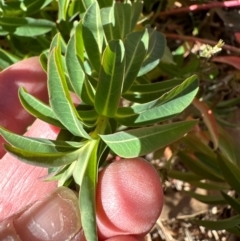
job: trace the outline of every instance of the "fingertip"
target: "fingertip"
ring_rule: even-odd
[[[163,204],[163,192],[161,183],[158,175],[154,168],[142,158],[135,158],[133,159],[127,159],[112,163],[102,171],[100,172],[99,177],[97,191],[97,219],[99,235],[102,239],[118,235],[140,235],[144,236],[153,227],[161,212]]]
[[[64,240],[70,240],[75,237],[81,228],[80,213],[78,206],[78,199],[74,192],[69,189],[65,187],[60,187],[53,192],[42,200],[38,201],[34,204],[20,216],[13,220],[13,224],[16,232],[22,240],[40,241],[47,240],[55,241]]]
[[[4,70],[0,74],[0,94],[1,98],[0,105],[0,124],[6,128],[18,134],[23,134],[28,126],[33,122],[35,118],[28,113],[22,106],[18,97],[18,90],[21,85],[30,93],[44,102],[48,102],[47,83],[47,77],[46,73],[42,69],[38,57],[31,57],[31,58],[24,60],[10,66]],[[4,155],[5,151],[2,145],[5,141],[0,137],[0,158]]]

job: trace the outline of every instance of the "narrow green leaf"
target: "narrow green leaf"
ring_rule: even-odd
[[[150,84],[151,82],[150,83],[149,79],[147,75],[142,75],[144,76],[137,77],[134,82],[134,84],[139,85],[144,84],[142,85],[146,84]]]
[[[53,38],[51,42],[50,49],[49,47],[49,51],[50,53],[53,49],[54,48],[60,46],[61,52],[64,53],[66,52],[66,48],[67,48],[66,44],[63,39],[60,33],[57,33]]]
[[[134,81],[141,67],[145,57],[148,47],[149,36],[147,30],[142,30],[144,31],[138,31],[130,33],[129,33],[124,41],[124,45],[126,54],[126,66],[124,80],[123,90],[122,92],[124,93],[130,88]]]
[[[232,188],[238,192],[240,192],[240,178],[239,180],[240,174],[240,168],[235,164],[230,161],[225,157],[222,154],[218,154],[218,155],[217,159],[220,167],[222,171],[222,175],[226,178],[225,179],[229,184]]]
[[[2,70],[19,61],[20,61],[20,58],[16,56],[11,53],[6,51],[1,48],[0,49],[0,70]]]
[[[61,129],[57,137],[57,140],[63,141],[66,140],[77,142],[82,142],[84,139],[81,137],[75,136],[70,132],[66,129]]]
[[[221,191],[222,190],[228,190],[230,189],[229,185],[225,185],[222,183],[205,182],[197,181],[190,181],[190,184],[195,187],[198,188],[209,190],[217,190]]]
[[[42,53],[41,53],[39,57],[41,66],[43,70],[47,73],[47,69],[48,55],[47,51],[46,51]]]
[[[50,55],[48,65],[48,87],[50,99],[50,104],[55,114],[58,118],[61,123],[74,135],[79,136],[89,139],[91,138],[83,128],[82,124],[77,116],[77,112],[73,104],[68,90],[66,81],[65,76],[63,70],[61,55],[59,49],[54,48]]]
[[[8,33],[13,34],[17,36],[29,37],[33,37],[37,36],[42,35],[50,31],[54,28],[55,28],[55,23],[52,22],[48,20],[43,19],[25,18],[21,18],[13,17],[15,18],[9,17],[1,17],[0,20],[0,35],[6,35],[6,33]]]
[[[156,30],[148,29],[149,35],[149,45],[147,54],[142,66],[138,74],[138,76],[144,75],[145,74],[152,70],[159,64],[160,60],[163,56],[165,50],[166,42],[164,35],[157,31]]]
[[[42,9],[44,8],[54,0],[25,0],[21,2],[24,3],[25,10],[25,14],[30,15],[31,13],[31,15],[36,12],[38,12]]]
[[[193,172],[199,176],[203,178],[215,181],[224,181],[224,178],[216,171],[208,166],[207,166],[196,158],[193,158],[189,155],[183,152],[179,152],[178,155],[181,160],[184,164],[188,168]]]
[[[75,41],[75,48],[77,56],[81,62],[82,64],[84,61],[84,44],[82,36],[82,20],[81,20],[76,27],[75,34],[74,33]]]
[[[104,36],[104,32],[103,27],[101,21],[100,10],[97,1],[95,1],[87,10],[83,18],[82,23],[82,36],[86,52],[92,65],[93,66],[97,73],[99,73],[101,64],[101,59],[103,44]]]
[[[120,39],[124,40],[125,36],[133,30],[136,25],[137,22],[142,11],[143,2],[135,2],[131,3],[130,1],[126,1],[125,3],[116,2],[114,3],[114,7],[107,7],[101,8],[101,17],[104,30],[106,37],[108,41],[115,39]],[[102,5],[99,2],[100,6]]]
[[[240,225],[240,216],[238,215],[231,217],[227,219],[215,221],[199,220],[194,220],[194,223],[199,224],[197,225],[202,226],[212,230],[225,230],[231,228],[233,228]]]
[[[96,93],[95,89],[94,89],[89,80],[89,76],[87,75],[86,74],[85,79],[83,86],[83,89],[81,97],[81,99],[84,103],[94,106],[95,93]]]
[[[90,75],[87,75],[89,81],[91,85],[94,89],[95,90],[96,90],[98,82],[98,77],[94,77]]]
[[[236,105],[240,104],[240,97],[235,97],[237,98],[234,98],[227,100],[222,101],[217,104],[216,107],[220,108],[224,108],[236,106]]]
[[[58,21],[64,20],[65,22],[66,20],[67,14],[67,10],[70,3],[70,0],[58,0],[59,9],[58,14]]]
[[[169,64],[175,64],[174,59],[173,61],[173,56],[171,52],[171,51],[167,45],[165,46],[164,55],[162,57],[161,62],[163,62]],[[192,74],[192,71],[191,69],[188,73],[191,72]]]
[[[73,172],[73,176],[76,183],[80,186],[82,185],[83,177],[84,177],[87,166],[92,152],[95,144],[93,143],[95,142],[89,141],[91,142],[87,142],[81,149],[79,153],[79,157],[77,161]]]
[[[99,140],[91,140],[91,144],[89,145],[93,146],[93,148],[89,159],[85,174],[83,178],[80,190],[79,198],[81,217],[82,224],[85,236],[88,241],[97,241],[98,239],[97,235],[96,214],[96,206],[95,202],[96,198],[95,196],[96,191],[97,173],[97,165],[98,161],[97,156],[97,152],[98,148]]]
[[[92,4],[97,0],[81,0],[79,1],[80,5],[80,13],[81,19],[84,15],[84,14],[91,5]]]
[[[77,159],[79,155],[79,150],[77,150],[69,152],[42,153],[43,152],[29,151],[24,150],[5,144],[4,146],[7,151],[14,156],[20,160],[26,163],[37,166],[46,167],[58,167],[69,164],[77,160]]]
[[[80,15],[80,2],[82,1],[71,1],[69,5],[68,11],[68,15],[72,21],[75,17],[76,17]]]
[[[75,168],[76,162],[72,162],[74,163],[71,163],[69,167],[62,173],[61,174],[59,179],[58,180],[58,186],[63,186],[67,181],[69,179],[72,177],[74,168]]]
[[[232,162],[238,164],[236,165],[240,166],[240,157],[239,146],[237,142],[235,141],[233,137],[230,133],[219,126],[218,125],[219,133],[219,148],[222,154]]]
[[[136,1],[132,3],[131,16],[131,25],[130,29],[131,31],[135,28],[141,13],[142,13],[143,3],[142,1]]]
[[[104,52],[102,62],[101,69],[99,74],[99,78],[95,98],[95,108],[98,113],[109,117],[113,117],[117,110],[121,96],[123,82],[125,63],[125,52],[123,44],[121,40],[111,40],[108,44]]]
[[[240,201],[235,198],[232,197],[225,193],[226,192],[221,191],[221,193],[223,197],[230,206],[239,214],[240,214]]]
[[[98,118],[99,116],[97,112],[96,112],[94,108],[93,110],[78,110],[78,113],[81,118],[82,119],[84,123],[86,123],[87,126],[95,126]]]
[[[70,82],[74,91],[78,96],[81,100],[83,86],[85,77],[85,74],[81,64],[80,63],[78,57],[77,57],[75,40],[75,36],[73,35],[70,39],[68,43],[66,52],[65,61],[67,69]]]
[[[227,228],[226,231],[232,234],[234,234],[240,236],[240,228],[237,226],[236,226],[232,228]]]
[[[135,129],[127,131],[120,131],[120,132],[108,135],[100,135],[103,141],[118,155],[125,158],[129,158],[134,157],[141,156],[154,151],[163,147],[170,144],[180,138],[190,130],[198,122],[194,121],[188,121],[184,122],[180,122],[164,125],[147,127],[143,128]]]
[[[174,59],[175,63],[173,64],[165,63],[164,60],[164,56],[163,56],[159,65],[158,64],[158,68],[162,71],[160,72],[166,75],[171,78],[178,77],[176,78],[180,78],[185,77],[181,74],[181,70],[183,67],[181,62],[180,64],[178,60],[179,58],[176,60],[176,56]]]
[[[201,202],[211,205],[221,205],[226,204],[226,202],[224,198],[222,196],[218,195],[213,195],[215,196],[209,195],[204,195],[198,194],[194,192],[190,191],[185,191],[183,192],[190,196],[196,199]]]
[[[114,8],[112,7],[105,7],[107,8],[103,8],[99,11],[101,11],[101,18],[104,31],[107,41],[113,40],[115,35],[117,35],[113,32],[116,31],[115,25]]]
[[[170,91],[166,93],[159,98],[153,101],[142,104],[136,104],[132,106],[128,107],[119,107],[116,114],[115,119],[123,125],[128,126],[141,126],[149,124],[157,123],[157,122],[171,118],[177,114],[181,113],[188,105],[190,105],[198,90],[198,81],[196,76],[192,76],[187,79],[180,85],[174,88]]]
[[[190,133],[188,135],[184,136],[181,141],[186,147],[186,151],[191,150],[191,152],[196,152],[203,153],[209,156],[209,157],[216,158],[216,156],[213,150],[206,144],[197,136],[194,134]]]
[[[27,111],[37,118],[38,118],[50,124],[57,126],[61,128],[65,128],[58,120],[53,111],[50,107],[30,94],[22,87],[20,87],[19,92],[19,98],[22,105]]]
[[[98,0],[98,1],[100,8],[104,8],[109,7],[113,5],[113,0]]]
[[[124,98],[130,101],[140,103],[144,103],[149,102],[155,100],[178,85],[182,84],[184,80],[175,78],[174,79],[153,83],[149,83],[149,82],[142,84],[133,84],[129,90],[125,93],[123,95]]]
[[[98,74],[94,69],[87,55],[85,53],[84,58],[84,66],[85,74],[87,74],[89,76],[96,76],[94,77],[98,76]]]
[[[210,156],[204,153],[200,152],[195,152],[194,154],[198,159],[199,161],[209,168],[215,171],[221,176],[223,176],[217,160],[217,156],[216,155],[212,156],[212,155]]]
[[[114,5],[114,9],[115,25],[114,38],[115,39],[120,39],[124,40],[124,39],[129,32],[130,34],[131,28],[131,7],[132,9],[131,2],[128,0],[123,3],[119,2],[115,2]]]
[[[83,146],[83,142],[62,141],[57,140],[57,141],[40,138],[37,138],[27,137],[15,134],[2,127],[0,127],[0,133],[5,140],[10,144],[20,149],[22,149],[28,151],[35,151],[39,153],[44,153],[57,152],[61,151],[61,152],[74,150],[79,148]]]
[[[133,110],[137,113],[139,113],[143,111],[149,110],[153,108],[161,105],[165,103],[169,103],[171,101],[177,99],[179,102],[183,97],[188,98],[190,97],[190,101],[186,99],[186,101],[191,103],[194,95],[195,97],[196,92],[198,89],[198,80],[196,75],[194,75],[188,78],[179,85],[169,91],[159,98],[155,100],[142,105],[138,104],[134,105]],[[189,104],[190,103],[186,104],[189,105]]]
[[[183,172],[171,170],[168,173],[167,171],[167,176],[175,179],[181,180],[187,182],[201,180],[202,178],[191,172]]]
[[[52,167],[48,168],[48,175],[43,176],[39,179],[43,179],[43,180],[48,182],[49,181],[58,181],[61,177],[62,174],[68,169],[69,165],[64,165],[66,166],[56,167]],[[71,165],[74,163],[75,163],[74,161]]]

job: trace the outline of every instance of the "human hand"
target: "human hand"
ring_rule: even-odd
[[[82,230],[76,196],[70,189],[64,188],[56,189],[57,185],[53,182],[44,182],[38,178],[48,174],[46,169],[28,165],[20,162],[6,153],[0,162],[0,173],[1,177],[0,187],[1,191],[0,196],[0,234],[0,240],[7,231],[20,234],[22,241],[27,240],[70,240],[85,241]],[[123,240],[128,241],[138,240],[146,234],[155,222],[161,211],[162,205],[162,191],[160,182],[156,173],[152,167],[144,161],[134,160],[126,162],[121,161],[112,164],[106,169],[99,174],[99,178],[97,194],[97,220],[99,232],[99,240],[119,241]],[[45,102],[47,102],[46,74],[42,70],[36,57],[22,61],[15,65],[0,73],[0,91],[1,95],[0,112],[0,124],[16,133],[23,134],[34,119],[23,110],[17,96],[17,91],[19,86],[23,86],[31,93]],[[55,139],[58,133],[47,124],[40,121],[36,120],[25,135],[51,139]],[[0,146],[0,154],[4,155],[4,150]],[[19,240],[16,235],[15,240]]]

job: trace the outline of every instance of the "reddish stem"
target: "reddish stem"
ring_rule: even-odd
[[[219,42],[215,41],[214,41],[206,39],[196,38],[196,37],[180,35],[176,34],[172,34],[164,33],[165,37],[170,39],[174,39],[186,41],[198,42],[211,45],[214,46]],[[235,47],[230,45],[224,44],[223,49],[228,50],[234,52],[238,54],[240,54],[240,48]]]
[[[236,0],[232,1],[216,2],[214,2],[206,4],[196,4],[186,7],[179,8],[175,9],[170,9],[170,10],[157,13],[157,16],[160,17],[172,15],[180,13],[191,12],[196,11],[205,10],[213,8],[217,8],[228,7],[228,8],[233,7],[239,7],[240,5],[240,0]]]

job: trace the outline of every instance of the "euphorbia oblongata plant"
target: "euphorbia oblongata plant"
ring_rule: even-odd
[[[172,122],[172,118],[183,111],[192,101],[198,90],[198,83],[196,75],[185,79],[174,79],[162,82],[152,83],[148,80],[148,73],[158,65],[165,52],[166,42],[163,34],[149,27],[143,27],[135,29],[142,10],[142,2],[138,1],[133,2],[127,1],[123,2],[86,0],[81,2],[81,11],[80,18],[66,46],[59,32],[53,39],[48,53],[41,55],[42,65],[47,72],[48,78],[49,106],[30,94],[23,88],[19,88],[19,98],[26,110],[36,117],[50,124],[62,128],[56,141],[52,140],[19,136],[1,127],[0,132],[7,142],[5,149],[26,163],[49,168],[52,180],[58,180],[60,185],[66,185],[73,180],[80,187],[79,196],[79,203],[83,227],[87,241],[97,240],[96,228],[95,197],[96,185],[98,177],[98,168],[106,164],[106,159],[110,151],[123,158],[131,158],[145,155],[178,140],[196,124],[195,120],[188,121]],[[80,104],[73,103],[70,92],[75,93],[82,100]]]

